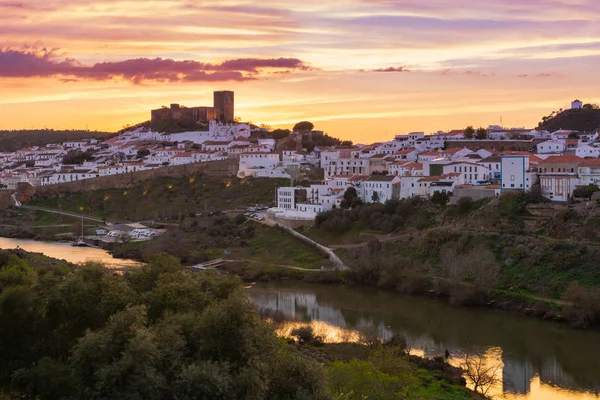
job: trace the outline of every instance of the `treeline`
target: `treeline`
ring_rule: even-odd
[[[334,209],[317,215],[315,222],[315,227],[326,231],[340,234],[349,230],[355,225],[384,233],[389,233],[403,226],[413,226],[421,229],[431,226],[435,221],[436,208],[435,204],[420,197],[415,196],[407,199],[388,201],[384,204],[377,203],[360,205],[351,209]]]
[[[586,104],[580,109],[573,109],[554,111],[549,116],[544,116],[538,125],[538,129],[547,130],[551,132],[562,129],[574,130],[580,132],[592,132],[600,128],[600,110],[596,104]]]
[[[24,147],[39,146],[44,146],[51,143],[60,143],[85,139],[96,138],[100,140],[105,140],[115,134],[110,132],[82,130],[65,130],[43,129],[34,129],[32,130],[0,130],[0,151],[10,152],[15,151]]]
[[[314,363],[300,356],[277,338],[271,328],[260,320],[237,279],[219,276],[212,272],[198,273],[182,270],[174,258],[162,255],[154,257],[147,266],[119,275],[92,263],[76,269],[65,263],[50,263],[35,259],[20,251],[0,251],[0,386],[9,398],[62,399],[242,399],[329,399],[323,373]]]

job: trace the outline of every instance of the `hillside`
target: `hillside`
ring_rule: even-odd
[[[42,197],[37,195],[29,205],[73,212],[79,212],[113,221],[134,221],[156,219],[178,219],[191,213],[201,213],[244,208],[254,204],[270,204],[274,202],[276,188],[290,182],[282,179],[251,179],[223,178],[198,174],[182,177],[162,177],[149,180],[127,189],[105,189],[82,193],[76,192],[55,196]]]
[[[495,304],[530,312],[549,318],[562,318],[579,327],[589,326],[600,322],[600,271],[597,266],[600,249],[597,244],[599,239],[600,204],[590,203],[571,206],[539,203],[525,195],[514,195],[492,200],[462,201],[457,205],[443,206],[419,199],[407,199],[386,204],[361,206],[353,210],[335,210],[319,216],[314,227],[303,232],[323,244],[328,245],[353,269],[351,279],[360,283],[379,286],[409,293],[435,293],[457,305],[480,306]],[[552,299],[555,303],[551,307],[544,299]],[[577,306],[566,306],[572,302]]]
[[[80,130],[63,130],[41,129],[35,130],[0,130],[0,151],[9,152],[15,151],[23,147],[38,146],[44,146],[50,143],[59,143],[84,139],[95,138],[106,139],[114,133],[96,131]]]
[[[562,129],[569,130],[575,130],[581,132],[590,132],[600,128],[600,109],[594,108],[592,106],[580,109],[571,109],[556,113],[557,112],[552,113],[550,116],[544,117],[538,126],[538,129],[547,130],[551,132]]]

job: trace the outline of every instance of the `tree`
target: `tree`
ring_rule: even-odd
[[[29,160],[25,162],[25,166],[28,168],[31,168],[35,166],[35,161],[33,160]]]
[[[487,358],[495,359],[495,357],[502,358],[499,354],[485,356],[487,355],[480,353],[475,355],[468,353],[464,357],[463,361],[460,363],[460,367],[464,370],[467,381],[471,383],[474,391],[486,396],[491,388],[500,381],[502,365],[494,360],[488,362]]]
[[[340,207],[344,209],[354,208],[355,207],[362,204],[362,201],[358,195],[357,190],[353,187],[349,187],[345,192],[343,198],[343,199],[340,204]]]
[[[371,198],[373,202],[379,202],[379,195],[377,191],[374,191]]]
[[[301,121],[294,126],[293,131],[312,131],[315,125],[308,121]]]
[[[0,385],[21,392],[14,398],[57,399],[156,399],[173,400],[199,398],[220,400],[237,399],[328,399],[323,371],[314,362],[299,356],[286,344],[278,340],[272,328],[260,319],[238,280],[209,271],[201,274],[183,270],[170,256],[158,256],[148,260],[148,265],[118,275],[98,265],[85,265],[75,269],[57,260],[50,262],[38,256],[30,258],[36,265],[15,255],[15,251],[0,251]]]
[[[142,159],[150,155],[150,150],[145,148],[144,148],[137,150],[137,157],[138,159]]]
[[[476,134],[476,139],[481,140],[487,139],[487,131],[485,128],[481,127],[477,129]]]
[[[87,150],[84,152],[79,149],[75,150],[69,150],[62,160],[63,164],[80,165],[87,161],[93,160],[93,156],[94,152],[93,150]]]
[[[475,130],[474,130],[473,126],[468,126],[464,131],[463,133],[466,139],[471,139],[473,138],[475,134]]]
[[[346,147],[351,147],[353,146],[353,142],[349,140],[346,140],[342,141],[340,145]]]
[[[273,139],[277,140],[281,139],[286,138],[290,135],[290,130],[288,129],[276,129],[270,132]]]
[[[447,192],[445,192],[435,191],[431,198],[431,202],[435,204],[437,204],[443,206],[447,204],[450,198]]]

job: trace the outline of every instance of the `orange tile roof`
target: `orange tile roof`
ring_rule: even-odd
[[[570,162],[568,163],[577,162],[582,162],[583,160],[582,158],[575,156],[551,156],[546,159],[541,161],[541,162],[545,163],[556,162]]]
[[[588,159],[584,159],[582,163],[579,165],[582,167],[596,167],[600,166],[600,159],[596,158],[590,158]]]

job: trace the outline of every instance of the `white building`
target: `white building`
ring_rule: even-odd
[[[370,175],[363,183],[362,200],[366,203],[373,203],[375,202],[384,203],[389,200],[398,199],[400,195],[400,177],[385,175]]]
[[[371,172],[371,158],[329,158],[327,164],[323,165],[325,178],[326,180],[335,175],[369,175]],[[322,161],[323,159],[323,153],[322,155]]]
[[[477,163],[460,161],[462,162],[453,162],[443,166],[443,174],[460,173],[460,184],[476,185],[488,180],[489,178],[489,170],[487,166]]]
[[[280,163],[279,153],[242,153],[240,156],[238,173],[238,177],[241,178],[252,176],[256,176],[258,170],[274,170]]]
[[[537,154],[544,154],[561,153],[565,151],[565,145],[564,141],[551,140],[537,144]]]
[[[571,104],[571,109],[580,109],[583,107],[583,103],[580,100],[576,99],[578,100],[574,100]]]
[[[576,156],[583,158],[589,157],[594,158],[598,158],[600,155],[600,147],[597,147],[586,144],[585,144],[578,146],[576,149]]]
[[[600,159],[586,159],[578,166],[579,185],[586,186],[593,184],[600,186]]]
[[[537,177],[536,172],[531,170],[529,157],[524,155],[516,155],[512,156],[501,156],[501,162],[500,166],[501,170],[501,182],[500,186],[502,191],[530,191],[533,184],[537,183]]]

